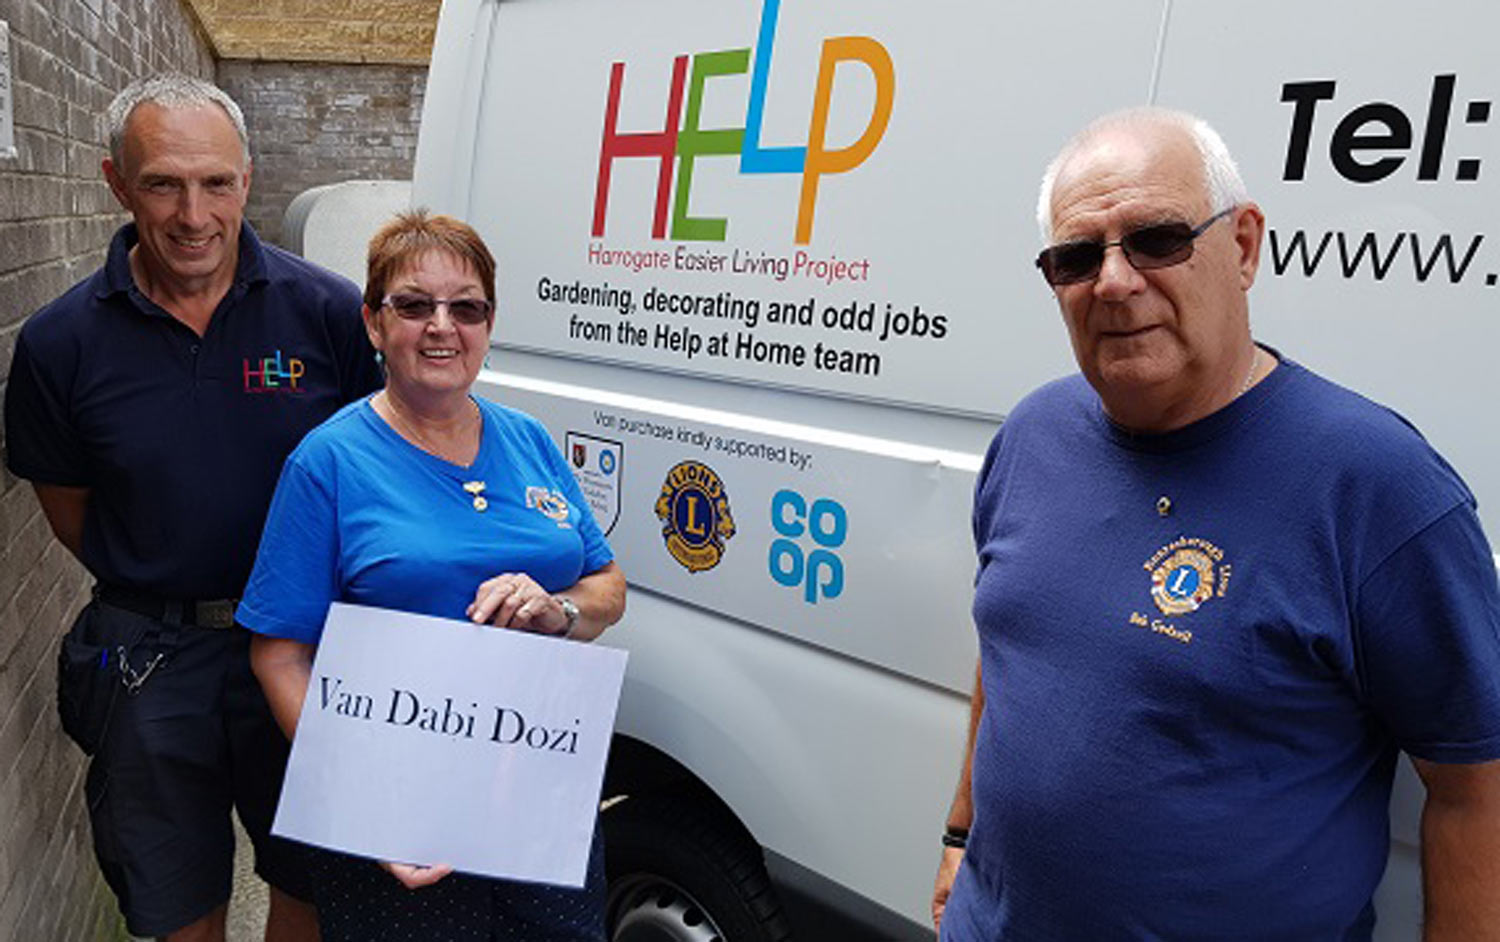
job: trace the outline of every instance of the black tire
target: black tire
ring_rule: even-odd
[[[786,942],[792,937],[768,876],[760,848],[699,798],[675,796],[627,797],[603,813],[606,867],[609,883],[607,926],[611,942]]]

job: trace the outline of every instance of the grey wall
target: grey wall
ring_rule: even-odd
[[[269,241],[278,239],[282,214],[293,195],[315,185],[359,178],[410,178],[426,72],[424,67],[215,61],[210,47],[182,0],[0,0],[0,19],[9,22],[17,157],[0,159],[0,402],[3,398],[18,330],[29,314],[101,265],[110,235],[124,220],[99,172],[105,148],[101,114],[114,93],[137,76],[174,69],[216,80],[242,104],[250,131],[255,167],[247,216]],[[88,598],[88,575],[52,537],[29,486],[0,469],[0,940],[89,940],[118,938],[122,931],[112,896],[97,875],[82,796],[84,757],[61,732],[54,713],[56,641]]]
[[[241,61],[224,60],[218,65],[218,83],[235,98],[245,113],[254,164],[247,217],[264,239],[280,243],[282,216],[293,197],[312,186],[358,179],[410,179],[427,72],[426,67]]]
[[[105,147],[99,115],[117,89],[141,74],[170,68],[212,78],[215,66],[208,47],[177,0],[0,0],[0,18],[10,23],[17,158],[0,158],[0,398],[4,393],[17,333],[26,316],[101,264],[110,232],[123,221],[99,171]],[[54,653],[57,639],[87,599],[87,574],[50,534],[29,486],[0,470],[0,939],[62,941],[118,938],[120,930],[115,905],[94,864],[82,795],[84,757],[59,729],[54,710]]]

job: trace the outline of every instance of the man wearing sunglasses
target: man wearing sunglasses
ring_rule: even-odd
[[[184,942],[223,941],[233,862],[232,805],[255,843],[257,871],[272,885],[267,938],[279,942],[316,939],[317,927],[295,850],[268,834],[288,749],[248,664],[249,633],[233,623],[234,602],[246,582],[281,464],[303,435],[348,401],[379,387],[381,379],[360,319],[360,294],[353,284],[259,241],[243,217],[251,173],[245,122],[233,99],[203,80],[169,74],[132,83],[110,104],[104,177],[132,221],[115,234],[102,267],[26,321],[16,345],[5,405],[8,467],[31,482],[52,530],[97,580],[93,597],[66,638],[58,691],[64,727],[93,758],[85,788],[98,861],[133,934]]]
[[[1247,295],[1256,275],[1264,223],[1219,135],[1191,116],[1149,108],[1108,116],[1084,129],[1057,157],[1044,177],[1038,215],[1047,244],[1036,264],[1055,294],[1082,374],[1044,386],[1016,407],[994,440],[976,487],[974,527],[979,563],[974,610],[982,644],[967,758],[951,814],[933,907],[944,942],[1014,939],[1370,939],[1375,920],[1371,899],[1389,853],[1388,801],[1398,752],[1410,755],[1427,790],[1422,832],[1428,939],[1500,938],[1500,588],[1472,495],[1450,467],[1396,414],[1326,381],[1251,338]]]

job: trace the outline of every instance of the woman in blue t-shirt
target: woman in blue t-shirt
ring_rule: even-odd
[[[341,410],[307,437],[287,460],[268,517],[257,560],[237,617],[255,633],[251,660],[278,722],[289,737],[294,735],[324,619],[332,601],[344,601],[583,640],[593,639],[623,614],[626,582],[565,461],[541,423],[521,413],[472,397],[470,390],[488,350],[494,315],[495,261],[477,233],[459,220],[418,211],[398,216],[371,239],[363,316],[370,339],[386,364],[386,388]],[[417,866],[316,851],[317,904],[324,942],[378,942],[385,939],[513,939],[527,942],[603,940],[604,875],[597,828],[586,883],[580,891],[454,874],[448,866]]]

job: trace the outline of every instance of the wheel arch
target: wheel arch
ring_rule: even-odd
[[[607,808],[618,802],[646,796],[670,795],[690,801],[712,814],[722,826],[732,829],[736,836],[758,848],[762,846],[744,822],[713,788],[668,753],[638,738],[622,733],[614,733],[601,793],[602,805]]]

